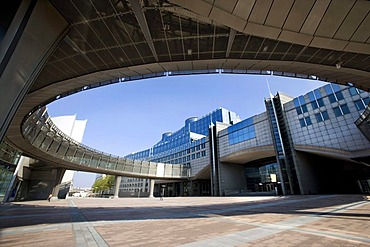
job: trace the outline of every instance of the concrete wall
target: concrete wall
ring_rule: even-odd
[[[246,190],[246,185],[245,166],[243,165],[238,164],[222,163],[222,161],[219,165],[220,170],[221,194],[222,195],[226,195],[237,194],[242,192]]]
[[[295,109],[293,101],[289,102],[284,105],[291,135],[294,145],[298,145],[317,146],[329,148],[339,149],[347,151],[355,151],[369,149],[370,143],[360,131],[354,123],[362,112],[357,110],[353,101],[360,99],[360,97],[364,98],[369,96],[369,92],[364,92],[359,95],[351,96],[347,88],[343,86],[341,86],[344,99],[337,102],[331,103],[326,95],[324,88],[319,88],[325,104],[326,105],[317,109],[313,109],[311,103],[306,103],[308,112],[298,115]],[[343,104],[347,104],[351,113],[336,117],[334,113],[333,108]],[[316,113],[327,111],[329,118],[328,120],[321,122],[317,122],[315,115]],[[305,127],[300,127],[299,119],[304,117],[310,117],[313,124]],[[304,95],[305,102],[310,102],[308,95]]]
[[[260,114],[253,117],[254,126],[255,128],[256,138],[255,138],[232,145],[229,145],[228,134],[228,129],[225,129],[219,132],[218,134],[219,156],[221,157],[243,150],[255,147],[272,145],[273,144],[270,127],[268,119],[266,112]]]
[[[33,168],[25,167],[24,170],[28,170],[29,174],[28,178],[22,177],[22,187],[19,195],[17,196],[18,200],[42,200],[46,199],[50,193],[53,193],[53,196],[57,196],[59,191],[59,185],[63,176],[65,169],[59,168],[45,168],[41,170],[41,168]]]
[[[297,175],[298,180],[301,192],[301,194],[316,194],[320,192],[319,181],[317,175],[318,171],[312,163],[315,162],[321,162],[320,159],[313,157],[309,154],[302,152],[295,152],[294,156]]]
[[[338,193],[361,193],[360,188],[358,185],[358,180],[369,175],[369,170],[366,166],[347,160],[331,157],[322,156],[314,154],[302,152],[296,152],[295,154],[297,173],[300,186],[303,194],[315,194]]]

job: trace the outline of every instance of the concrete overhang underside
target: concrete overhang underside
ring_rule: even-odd
[[[194,1],[183,0],[145,1],[133,0],[115,1],[71,1],[49,0],[70,24],[70,31],[64,40],[60,43],[32,88],[32,92],[54,83],[80,77],[81,86],[88,85],[93,81],[103,82],[110,79],[169,71],[182,71],[215,69],[249,70],[270,70],[315,75],[333,82],[345,83],[349,81],[367,90],[370,88],[369,76],[370,32],[369,1],[353,1],[331,0],[317,1],[311,0],[303,1],[293,0],[283,1],[243,0],[221,1],[200,0]]]
[[[308,153],[333,159],[341,160],[343,161],[360,163],[365,165],[370,166],[370,149],[351,152],[338,149],[331,148],[319,146],[294,145],[294,148],[296,151]]]
[[[275,156],[275,151],[273,146],[271,145],[272,146],[256,147],[242,150],[220,157],[220,161],[223,162],[227,163],[244,164],[253,161],[261,159]]]

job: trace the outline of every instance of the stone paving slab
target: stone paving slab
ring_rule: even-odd
[[[165,198],[163,202],[156,198],[126,198],[112,199],[90,198],[73,198],[65,200],[8,203],[0,205],[0,246],[164,246],[353,246],[370,246],[370,199],[359,195],[319,195],[317,196],[258,197],[199,197]]]

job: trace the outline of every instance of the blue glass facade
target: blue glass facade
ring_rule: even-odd
[[[200,118],[194,117],[187,119],[184,126],[180,129],[173,133],[169,132],[163,134],[161,140],[151,148],[125,156],[126,158],[144,160],[149,160],[157,162],[176,164],[186,164],[190,165],[191,160],[207,156],[206,143],[206,138],[209,132],[209,127],[211,123],[216,124],[216,122],[231,124],[240,121],[239,116],[235,113],[222,108],[218,108],[212,112]]]
[[[352,87],[341,86],[336,84],[328,84],[323,87],[323,93],[320,92],[320,88],[315,90],[308,93],[307,94],[308,97],[300,96],[293,99],[294,105],[299,119],[299,123],[301,127],[306,127],[312,124],[312,120],[316,120],[317,123],[322,122],[327,120],[331,117],[339,117],[350,113],[350,109],[347,103],[351,101],[350,99],[344,99],[344,94],[347,89],[352,98],[352,101],[358,111],[364,110],[369,103],[370,99],[368,96],[364,97],[361,97],[361,93],[365,91]],[[319,109],[319,112],[315,113],[313,117],[308,116],[304,116],[304,113],[308,112],[307,107],[310,104],[313,110]],[[324,99],[327,99],[328,103],[325,107]],[[328,111],[332,112],[329,115]],[[335,105],[331,105],[335,103]]]
[[[228,128],[228,137],[229,145],[233,145],[244,141],[252,139],[256,137],[255,129],[253,121],[253,117],[251,117],[233,125],[229,127]]]

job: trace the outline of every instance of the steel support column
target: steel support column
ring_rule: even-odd
[[[2,140],[18,108],[56,46],[67,33],[68,23],[48,1],[34,0],[24,0],[20,6],[4,38],[0,44],[0,141]]]

